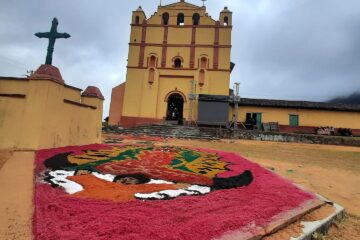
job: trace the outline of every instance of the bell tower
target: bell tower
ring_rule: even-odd
[[[224,10],[221,11],[220,16],[220,24],[223,26],[232,26],[232,12],[227,8],[229,7],[225,7]]]
[[[132,20],[132,24],[135,25],[141,25],[144,20],[146,20],[146,16],[141,6],[140,5],[136,11],[133,11]]]

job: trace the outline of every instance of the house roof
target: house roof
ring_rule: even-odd
[[[356,105],[336,103],[317,102],[303,101],[276,100],[266,99],[257,99],[245,98],[241,98],[239,104],[241,106],[251,106],[266,107],[289,108],[307,109],[320,110],[344,111],[356,112],[360,112],[360,105]],[[233,104],[235,103],[230,103]]]
[[[265,99],[240,98],[239,106],[245,106],[264,107],[287,108],[305,109],[320,110],[337,111],[360,112],[360,104],[351,104],[333,103],[321,102],[299,101],[279,100]],[[199,94],[199,101],[216,102],[228,102],[232,105],[234,105],[234,101],[228,96],[224,95],[215,95]]]

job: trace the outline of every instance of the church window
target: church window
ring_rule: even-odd
[[[200,19],[200,15],[198,13],[194,13],[193,16],[193,25],[199,25]]]
[[[154,67],[153,69],[152,67],[149,71],[149,76],[148,83],[151,85],[154,83],[155,73]]]
[[[225,16],[224,19],[224,26],[228,26],[229,20],[227,16]]]
[[[182,62],[180,58],[176,58],[174,61],[174,67],[177,68],[181,68],[181,66]]]
[[[138,16],[136,16],[135,20],[135,24],[139,25],[138,24],[140,23],[140,17]]]
[[[201,68],[199,75],[199,84],[201,88],[204,84],[205,82],[205,71],[202,69]]]
[[[200,61],[200,68],[202,69],[206,69],[207,63],[207,58],[206,57],[202,57]]]
[[[183,13],[179,13],[177,17],[177,25],[179,26],[183,26],[185,21],[185,17]]]
[[[151,56],[150,58],[149,65],[150,68],[154,68],[156,65],[156,57],[155,56]]]
[[[162,16],[163,24],[164,25],[168,25],[169,23],[169,15],[166,11],[165,14],[164,12]]]

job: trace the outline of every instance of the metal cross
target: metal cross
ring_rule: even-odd
[[[205,6],[205,1],[207,0],[200,0],[203,2],[203,6]]]
[[[50,32],[41,33],[39,32],[34,35],[40,38],[48,38],[49,40],[49,44],[47,49],[47,53],[46,60],[45,64],[50,65],[52,65],[52,58],[54,50],[54,47],[56,39],[62,38],[66,38],[65,39],[72,37],[67,33],[58,33],[57,31],[58,21],[55,17],[52,22],[52,26]]]

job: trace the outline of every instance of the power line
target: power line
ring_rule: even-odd
[[[17,61],[4,56],[1,56],[0,54],[0,60],[1,62],[9,64],[25,70],[28,70],[25,64],[23,63],[21,63]]]

